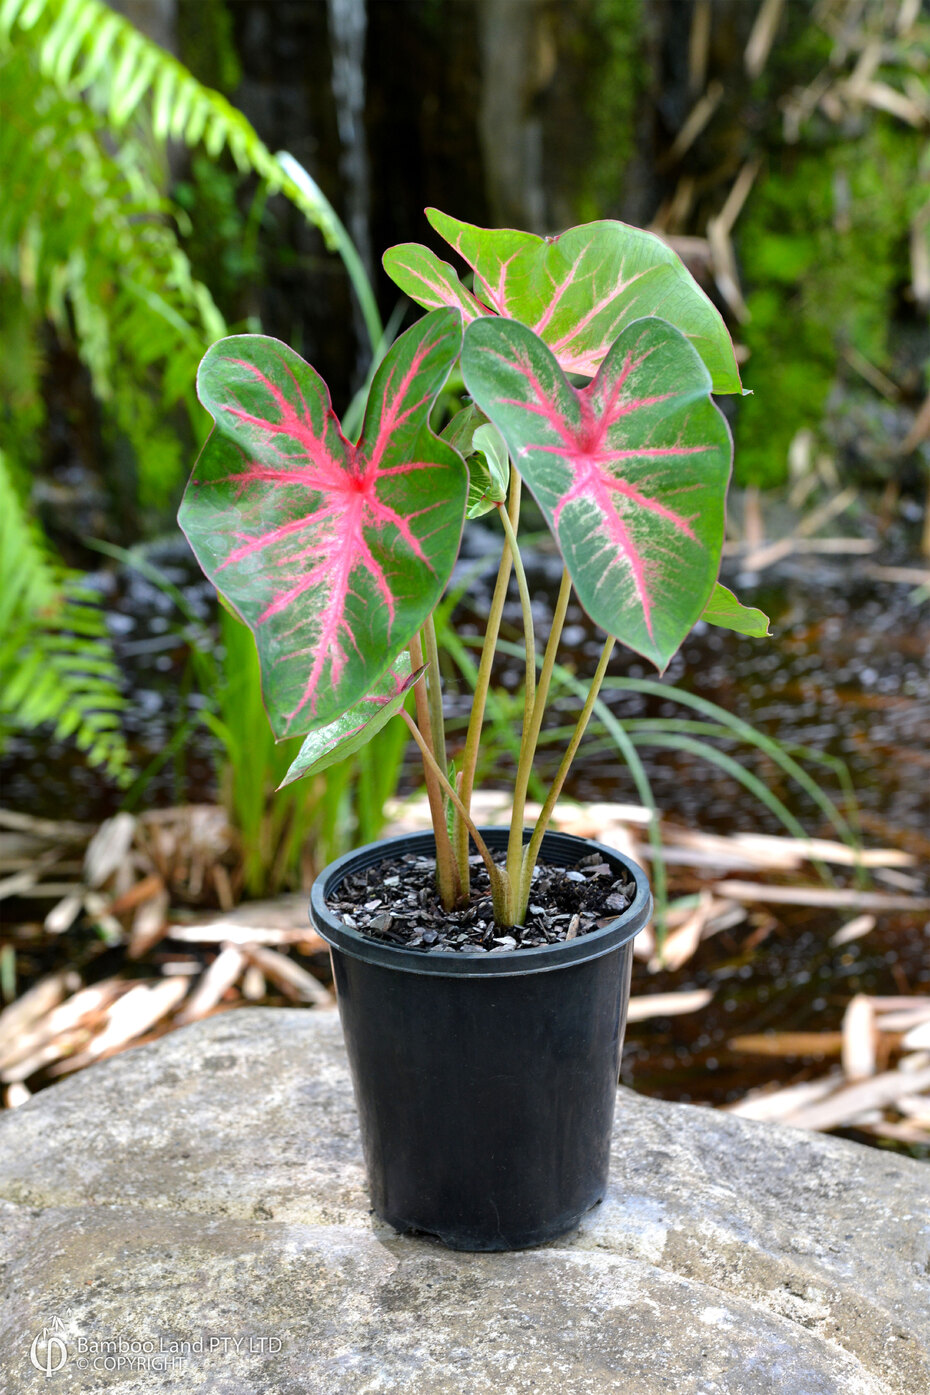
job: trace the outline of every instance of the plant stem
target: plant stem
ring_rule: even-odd
[[[523,828],[525,803],[560,638],[571,593],[571,580],[566,569],[563,574],[535,696],[529,728],[524,730],[514,788],[514,794],[507,859],[507,869],[512,886],[522,885],[523,850]],[[535,652],[531,660],[535,668]]]
[[[535,640],[531,600],[524,568],[517,541],[516,532],[502,504],[498,510],[513,557],[513,564],[518,584],[524,628],[524,640],[526,652],[525,679],[524,732],[528,730],[532,720],[536,686]]]
[[[401,708],[398,713],[405,721],[421,751],[425,768],[429,767],[434,778],[454,804],[462,819],[466,830],[471,836],[488,871],[496,919],[503,924],[510,898],[505,875],[495,863],[485,842],[458,794],[437,764],[422,734],[405,709]]]
[[[479,750],[479,744],[490,683],[490,678],[512,566],[512,553],[509,542],[505,541],[485,631],[462,762],[459,786],[462,804],[469,817]],[[457,809],[454,827],[455,855],[462,887],[468,888],[468,827]],[[521,488],[520,476],[512,470],[508,503],[509,520],[515,530],[519,519]]]
[[[515,889],[515,899],[516,923],[522,923],[528,902],[532,875],[544,835],[573,759],[584,734],[599,692],[615,642],[613,637],[607,638],[585,702],[576,724],[573,734],[559,767],[523,858],[523,866],[519,886]]]
[[[442,787],[435,774],[438,767],[431,751],[432,737],[428,698],[422,680],[414,685],[418,728],[403,708],[402,713],[414,733],[421,750],[424,754],[423,769],[436,845],[437,883],[443,906],[450,911],[459,901],[462,893],[447,827]],[[416,670],[424,665],[420,638],[417,634],[410,642],[409,650],[412,667]]]
[[[448,761],[445,734],[437,638],[433,616],[430,614],[421,631],[427,670],[427,690],[429,706],[432,750],[437,763],[444,772],[448,769]]]

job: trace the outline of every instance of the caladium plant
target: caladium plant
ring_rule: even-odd
[[[320,375],[283,343],[255,334],[224,339],[208,350],[198,376],[198,393],[215,423],[184,496],[178,519],[207,575],[254,634],[262,668],[264,698],[275,735],[306,737],[284,783],[321,770],[361,745],[395,715],[406,722],[420,749],[435,832],[439,892],[449,909],[468,897],[470,837],[487,865],[498,924],[521,924],[540,843],[588,722],[616,640],[664,668],[698,619],[755,636],[767,633],[767,620],[718,584],[732,446],[729,429],[711,394],[741,391],[732,345],[721,317],[673,252],[655,236],[614,222],[597,222],[548,240],[512,230],[482,230],[430,210],[429,220],[473,269],[474,290],[425,247],[393,247],[383,259],[391,276],[429,312],[393,344],[374,376],[359,440],[345,438]],[[451,576],[465,519],[496,513],[502,526],[502,550],[464,747],[450,771],[433,613]],[[495,863],[470,815],[479,743],[504,602],[513,574],[520,594],[526,650],[524,716],[508,851],[502,864]],[[538,820],[527,841],[523,827],[526,795],[571,592],[607,637],[582,710]],[[539,672],[529,590],[517,540],[523,484],[533,493],[564,561],[563,578]],[[470,399],[439,435],[431,422],[434,405],[457,359]],[[416,717],[406,709],[413,690]]]

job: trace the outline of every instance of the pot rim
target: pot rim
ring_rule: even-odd
[[[510,950],[494,954],[478,951],[436,953],[381,943],[346,925],[326,904],[327,897],[351,871],[357,871],[406,852],[432,851],[435,845],[432,830],[411,834],[403,834],[368,844],[332,861],[318,876],[311,887],[309,912],[312,925],[330,946],[364,962],[411,973],[460,978],[490,978],[552,971],[593,960],[628,944],[647,925],[653,910],[652,896],[644,870],[620,852],[596,841],[570,834],[546,831],[540,853],[558,865],[569,865],[594,851],[632,876],[636,889],[632,904],[609,924],[575,939],[528,949]],[[506,848],[509,832],[506,826],[480,829],[489,847],[496,849]],[[524,843],[529,840],[532,830],[524,829]]]

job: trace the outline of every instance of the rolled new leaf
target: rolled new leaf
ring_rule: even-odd
[[[472,403],[468,403],[455,414],[442,430],[441,438],[451,444],[467,460],[473,449],[472,443],[475,431],[481,426],[487,424],[487,417]]]
[[[490,512],[507,498],[510,476],[510,467],[505,443],[497,430],[474,404],[469,404],[458,412],[442,431],[442,439],[450,441],[465,459],[469,474],[469,482],[466,515],[469,519],[480,517]]]
[[[475,273],[475,295],[467,291],[449,265],[418,244],[405,244],[389,249],[382,260],[389,275],[415,302],[430,309],[443,304],[460,309],[466,323],[494,313],[528,325],[550,348],[566,372],[594,375],[618,334],[631,322],[644,317],[661,317],[676,326],[695,347],[711,372],[714,393],[740,393],[741,387],[732,341],[720,314],[675,252],[656,235],[609,219],[575,227],[551,239],[511,229],[482,229],[429,208],[426,215],[434,228],[456,251]]]
[[[425,671],[425,665],[412,672],[408,654],[402,653],[394,662],[391,667],[364,699],[330,725],[308,734],[279,787],[280,789],[302,777],[319,773],[359,750],[370,741],[403,706],[406,696]]]
[[[467,518],[477,518],[491,511],[507,499],[510,477],[510,464],[506,445],[496,427],[489,423],[475,430],[472,445],[473,453],[468,462],[470,483],[468,497]]]
[[[628,327],[612,345],[595,379],[585,389],[574,389],[546,344],[525,327],[512,321],[485,318],[467,326],[461,366],[469,394],[504,436],[513,464],[534,494],[557,541],[581,603],[594,622],[663,669],[706,607],[717,580],[723,539],[725,502],[733,445],[726,422],[710,398],[711,376],[695,349],[677,329],[660,319],[641,320]]]
[[[357,446],[345,439],[321,377],[288,346],[264,336],[237,336],[220,341],[207,352],[198,375],[198,394],[215,423],[182,501],[179,521],[208,577],[254,633],[261,664],[263,695],[275,735],[280,738],[324,727],[365,697],[428,617],[441,595],[456,559],[466,502],[467,474],[459,454],[429,430],[429,412],[460,349],[462,329],[459,313],[443,308],[427,316],[395,342],[374,377]]]

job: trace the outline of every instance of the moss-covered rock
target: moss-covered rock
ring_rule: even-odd
[[[803,145],[785,145],[771,152],[764,176],[757,183],[738,228],[738,244],[750,318],[741,334],[751,354],[743,379],[757,394],[742,404],[736,427],[736,468],[740,481],[769,485],[785,479],[789,444],[798,430],[806,427],[823,434],[830,389],[844,376],[863,381],[844,357],[845,349],[887,374],[891,368],[896,324],[914,313],[903,298],[910,275],[908,245],[910,223],[927,191],[919,176],[926,136],[886,115],[872,113],[857,133],[819,127]]]

